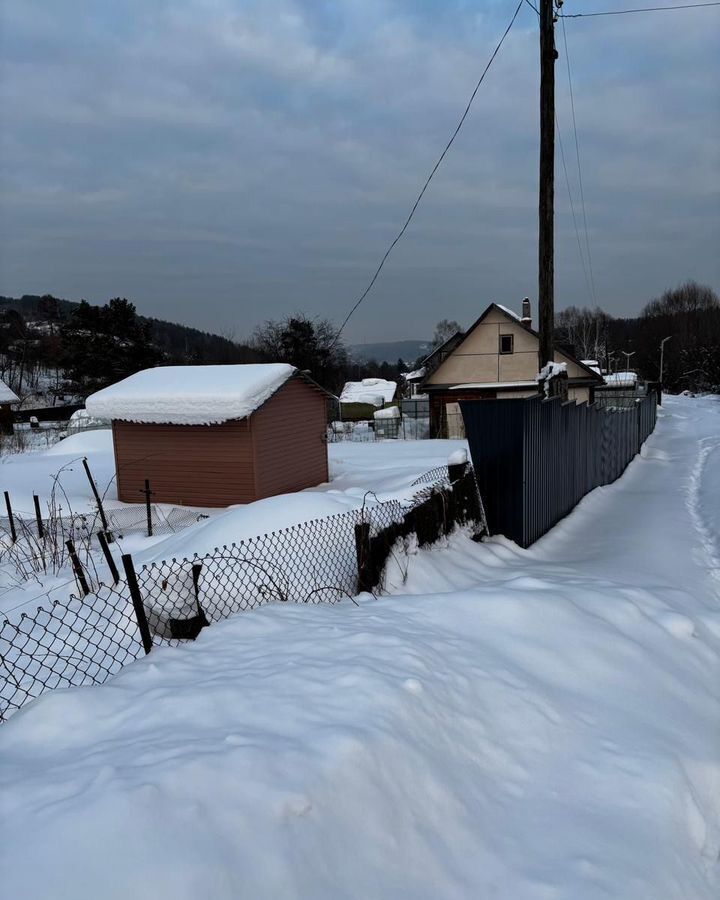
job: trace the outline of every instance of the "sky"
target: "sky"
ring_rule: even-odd
[[[0,188],[0,295],[45,294],[97,303],[122,295],[135,302],[139,312],[243,339],[262,321],[299,312],[340,322],[363,290],[454,128],[487,60],[515,10],[514,0],[126,0],[122,3],[81,0],[0,0]],[[720,291],[720,7],[694,10],[566,20],[593,283],[583,269],[558,146],[556,173],[556,308],[599,305],[614,315],[633,315],[660,292],[691,277]],[[428,338],[441,317],[471,323],[491,300],[519,309],[522,297],[537,295],[538,18],[526,3],[481,87],[468,119],[378,281],[345,330],[347,342]],[[558,23],[557,113],[580,236],[585,245],[563,34]],[[647,5],[626,0],[565,0],[565,13]]]

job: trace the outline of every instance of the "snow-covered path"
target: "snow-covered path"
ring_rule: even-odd
[[[181,900],[255,898],[458,900],[493,897],[524,900],[716,900],[720,886],[720,590],[717,579],[720,520],[720,402],[679,398],[668,401],[656,432],[620,482],[589,495],[575,512],[528,552],[499,539],[478,546],[459,534],[446,547],[412,555],[407,571],[391,571],[393,596],[325,607],[268,606],[205,630],[194,645],[154,653],[101,688],[59,691],[29,705],[0,730],[0,861],[4,891],[10,898],[171,898]]]

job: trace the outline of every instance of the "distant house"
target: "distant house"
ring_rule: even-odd
[[[498,304],[492,302],[474,324],[462,335],[454,336],[451,347],[444,352],[444,357],[424,379],[420,389],[430,397],[430,436],[459,437],[465,435],[459,407],[459,400],[521,398],[538,394],[537,375],[539,371],[539,334],[532,329],[530,302],[525,299],[521,316]],[[595,388],[603,384],[602,375],[566,351],[557,349],[554,361],[566,364],[568,376],[568,397],[577,402],[592,402]]]
[[[112,421],[118,498],[126,502],[142,502],[145,479],[149,480],[153,501],[204,507],[222,507],[306,488],[328,480],[326,432],[326,393],[305,374],[287,364],[250,364],[244,365],[170,366],[144,370],[86,398],[87,414]]]
[[[20,402],[20,398],[15,393],[4,381],[0,379],[0,433],[9,434],[13,434],[13,418],[12,405]]]
[[[361,381],[345,383],[340,395],[341,415],[344,420],[372,419],[375,410],[380,409],[389,404],[395,399],[397,388],[396,382],[380,378],[366,378]]]

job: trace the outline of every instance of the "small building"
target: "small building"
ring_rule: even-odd
[[[220,507],[252,501],[316,485],[329,480],[326,434],[326,400],[328,395],[304,373],[287,364],[248,364],[244,365],[174,366],[146,369],[86,398],[87,414],[112,420],[118,499],[128,502],[143,502],[145,479],[149,480],[153,501],[202,507]]]
[[[530,302],[525,298],[521,316],[496,303],[491,303],[474,324],[462,335],[453,336],[451,345],[443,350],[441,362],[433,367],[421,385],[421,390],[430,396],[430,437],[464,437],[464,426],[459,405],[459,400],[521,398],[538,394],[537,376],[540,370],[539,355],[539,334],[532,329]],[[566,351],[556,348],[554,361],[566,364],[568,379],[568,398],[577,402],[593,402],[595,388],[604,385],[602,376]]]
[[[21,400],[15,393],[4,381],[0,379],[0,434],[13,434],[14,428],[12,406]]]

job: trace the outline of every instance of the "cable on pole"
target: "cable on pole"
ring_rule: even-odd
[[[597,306],[597,295],[595,286],[588,230],[582,173],[580,158],[579,143],[577,131],[573,88],[572,83],[571,68],[564,20],[562,26],[564,46],[571,106],[571,110],[577,163],[580,195],[589,275],[592,294],[595,305]]]
[[[431,181],[458,134],[468,115],[477,93],[498,53],[513,25],[525,0],[519,0],[512,17],[483,71],[473,91],[462,115],[454,131],[432,169],[414,203],[402,227],[385,252],[370,281],[343,321],[328,349],[332,349],[339,338],[348,321],[372,289],[388,257],[407,229]]]
[[[706,2],[676,5],[625,9],[624,10],[604,11],[570,14],[572,13],[557,13],[559,18],[569,18],[592,17],[621,15],[646,12],[680,10],[720,6],[720,0],[713,0],[713,2]]]

